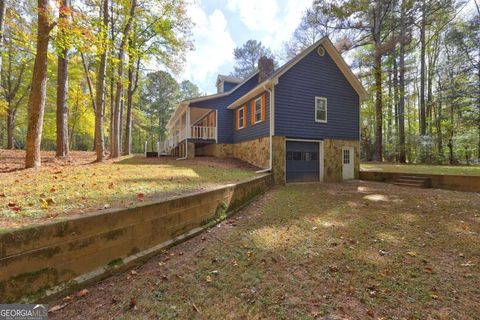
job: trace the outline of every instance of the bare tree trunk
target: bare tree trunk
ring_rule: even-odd
[[[421,47],[420,60],[420,135],[426,135],[426,124],[425,101],[425,57],[426,43],[425,39],[426,17],[426,8],[425,1],[423,1],[422,8],[422,14],[420,30],[420,43]]]
[[[405,2],[407,0],[403,0],[401,4],[401,12],[400,49],[399,72],[399,92],[398,115],[399,149],[399,163],[406,163],[405,138],[405,117],[404,113],[405,109],[405,56],[406,28],[405,17],[406,13]]]
[[[134,72],[132,63],[130,62],[128,72],[128,78],[127,99],[126,122],[125,128],[124,151],[124,155],[131,155],[131,131],[132,121],[131,116],[132,110],[133,96],[134,76]]]
[[[4,25],[6,10],[6,4],[7,0],[0,0],[0,52],[3,52],[3,41],[4,37],[3,35],[4,29]],[[0,71],[1,73],[2,65],[2,56],[0,53]]]
[[[105,156],[104,135],[104,115],[105,93],[105,84],[106,70],[107,54],[108,50],[107,45],[107,39],[104,39],[103,47],[100,56],[100,61],[97,72],[96,92],[95,103],[95,141],[96,161],[99,162],[103,161]],[[109,4],[108,0],[104,0],[102,13],[103,15],[103,27],[108,31],[109,19]],[[108,32],[103,33],[107,34]]]
[[[381,19],[383,7],[382,1],[376,1],[374,9],[374,19],[373,36],[375,48],[374,57],[374,66],[375,88],[375,126],[375,160],[381,162],[383,159],[383,143],[382,139],[383,129],[383,114],[382,107],[383,109],[382,92],[382,56],[383,54],[381,46]]]
[[[26,153],[25,162],[26,168],[40,167],[41,163],[41,156],[40,152],[46,94],[47,74],[47,56],[49,40],[49,35],[52,27],[49,23],[48,0],[38,0],[38,23],[36,54],[33,71],[31,89],[28,106],[28,124],[26,146]]]
[[[117,55],[118,63],[118,67],[116,77],[116,88],[114,105],[113,120],[113,125],[112,150],[110,156],[111,158],[115,158],[120,155],[121,143],[121,120],[122,122],[121,113],[121,100],[123,93],[123,79],[124,71],[125,51],[127,46],[129,34],[131,29],[132,24],[135,13],[137,2],[136,0],[132,0],[131,6],[128,19],[123,31],[123,37],[119,48],[118,57]]]
[[[67,104],[68,84],[68,56],[69,52],[68,48],[63,48],[58,56],[57,82],[56,117],[56,157],[67,157],[69,152],[68,131],[68,108]],[[67,20],[69,7],[69,0],[62,0],[59,12],[59,20]],[[65,32],[61,30],[61,34]]]
[[[15,117],[15,113],[9,102],[9,105],[7,117],[7,149],[13,149],[15,148],[14,139],[14,135]]]

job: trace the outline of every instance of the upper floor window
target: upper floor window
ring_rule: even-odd
[[[246,121],[245,112],[245,107],[243,106],[237,109],[236,124],[237,129],[243,129],[245,126]]]
[[[254,123],[257,123],[262,121],[262,98],[260,97],[254,101]]]
[[[323,97],[316,97],[315,100],[315,121],[317,122],[326,123],[327,121],[327,98]]]

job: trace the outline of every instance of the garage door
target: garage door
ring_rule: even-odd
[[[286,141],[286,182],[300,182],[319,181],[319,143],[314,142]]]

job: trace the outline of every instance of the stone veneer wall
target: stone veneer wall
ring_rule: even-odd
[[[275,184],[285,184],[285,144],[285,136],[272,136],[272,146],[273,150],[272,159],[272,171]]]
[[[229,157],[233,157],[234,152],[233,151],[233,144],[211,144],[209,145],[204,146],[197,148],[196,149],[196,155],[207,156],[211,156],[220,158]]]
[[[359,140],[345,140],[329,139],[325,139],[323,144],[324,156],[324,182],[338,182],[343,180],[342,173],[342,147],[354,147],[354,178],[357,179],[359,178],[360,161],[359,146]]]
[[[269,137],[260,138],[241,142],[233,145],[233,156],[238,159],[242,160],[258,167],[264,169],[269,167]]]

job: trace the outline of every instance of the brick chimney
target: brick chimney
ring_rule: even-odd
[[[259,74],[258,78],[258,82],[260,83],[267,79],[273,72],[274,70],[274,60],[265,56],[263,56],[259,58],[258,63]]]

